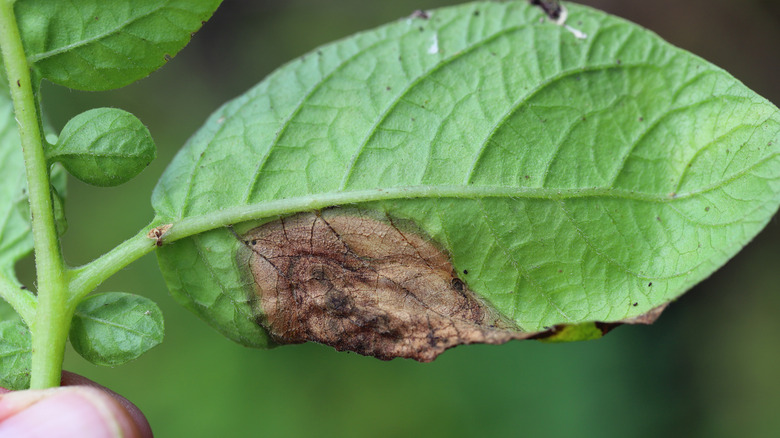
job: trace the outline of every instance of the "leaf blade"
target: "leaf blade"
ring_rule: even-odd
[[[15,10],[28,59],[51,81],[71,88],[92,91],[107,90],[124,86],[146,76],[163,65],[189,42],[190,38],[211,15],[222,0],[154,0],[113,2],[109,5],[98,0],[81,1],[78,8],[66,3],[30,0],[16,3]]]
[[[26,389],[29,385],[31,362],[32,341],[30,333],[26,325],[19,321],[0,321],[0,385],[6,389],[17,390]]]
[[[138,357],[161,342],[163,337],[163,321],[161,311],[153,301],[140,296],[126,293],[111,292],[91,296],[78,304],[70,331],[71,343],[76,351],[83,357],[94,364],[106,366],[120,365]]]
[[[583,42],[558,25],[538,20],[544,14],[521,1],[504,4],[478,3],[434,11],[428,21],[412,17],[325,47],[280,69],[249,92],[218,110],[188,143],[158,184],[153,200],[158,215],[172,222],[233,207],[274,202],[302,205],[319,195],[334,200],[331,205],[354,205],[414,222],[449,251],[458,272],[468,271],[468,285],[526,330],[535,331],[555,324],[622,320],[640,315],[676,297],[724,263],[763,227],[778,205],[778,144],[780,120],[777,109],[720,69],[667,44],[648,31],[613,17],[572,5],[569,16],[590,37]],[[176,266],[177,243],[158,252],[168,277],[178,277],[177,295],[190,270],[204,271],[233,258],[229,232],[214,231],[227,246],[190,257],[188,270]],[[252,315],[251,299],[233,293],[234,313]],[[231,320],[203,306],[200,313],[217,326]],[[204,294],[193,281],[186,295],[196,302]],[[248,289],[247,280],[229,280],[231,290]],[[290,214],[306,208],[295,207],[283,212]],[[376,197],[362,197],[374,189]]]
[[[116,108],[95,108],[73,117],[63,129],[56,144],[47,149],[46,153],[48,162],[59,162],[76,178],[93,185],[106,187],[119,185],[132,179],[156,158],[156,147],[146,126],[132,114]]]

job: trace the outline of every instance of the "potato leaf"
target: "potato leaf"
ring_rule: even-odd
[[[87,360],[98,365],[113,366],[122,364],[134,359],[160,343],[163,338],[163,317],[160,309],[153,301],[141,296],[125,293],[112,292],[93,295],[84,300],[77,306],[70,332],[70,341],[76,351]]]
[[[321,48],[282,67],[251,90],[219,109],[184,147],[162,177],[152,199],[159,219],[171,223],[245,208],[254,223],[236,225],[238,233],[281,216],[335,206],[348,206],[414,225],[449,253],[459,279],[523,331],[536,332],[558,325],[628,321],[670,302],[720,267],[763,228],[780,203],[780,111],[718,67],[669,44],[640,26],[586,7],[568,5],[568,28],[549,21],[542,10],[523,1],[474,3],[418,14]],[[236,255],[245,244],[227,229],[218,229],[164,246],[157,254],[172,295],[230,338],[247,345],[262,346],[269,342],[258,329],[253,280]],[[593,330],[567,330],[568,340],[593,337]]]
[[[156,156],[156,147],[146,126],[132,114],[116,108],[98,108],[89,110],[74,117],[65,125],[56,144],[46,150],[47,159],[51,162],[59,162],[74,176],[80,180],[96,186],[116,186],[128,181],[140,173]]]
[[[107,2],[103,0],[80,0],[77,6],[70,2],[42,0],[16,1],[15,10],[28,59],[46,79],[71,88],[90,91],[107,90],[122,87],[146,76],[163,65],[189,42],[191,37],[212,14],[222,0],[122,0]]]
[[[20,321],[0,321],[0,386],[7,389],[17,390],[29,387],[32,345],[30,333],[25,324]]]

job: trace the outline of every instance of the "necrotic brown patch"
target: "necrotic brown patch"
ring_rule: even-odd
[[[357,214],[349,215],[331,209],[321,214],[307,213],[276,221],[249,231],[242,238],[249,249],[249,267],[254,278],[261,322],[279,343],[321,342],[340,350],[347,350],[388,360],[397,357],[412,358],[421,361],[431,361],[446,349],[460,344],[479,343],[498,343],[530,337],[531,333],[523,333],[477,297],[456,274],[447,255],[420,234],[401,231],[389,221],[382,221]]]

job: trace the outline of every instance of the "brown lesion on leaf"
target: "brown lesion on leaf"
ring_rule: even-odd
[[[390,219],[370,217],[359,213],[347,214],[337,208],[319,213],[306,213],[265,224],[244,234],[241,239],[251,251],[248,255],[249,270],[254,278],[260,322],[278,343],[300,343],[312,341],[387,360],[397,357],[410,358],[425,362],[431,361],[448,348],[463,344],[480,343],[500,344],[513,339],[526,339],[534,334],[521,332],[515,325],[474,294],[454,270],[448,255],[420,232],[403,230]]]

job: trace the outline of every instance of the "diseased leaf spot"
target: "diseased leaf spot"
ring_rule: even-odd
[[[399,229],[392,220],[380,220],[357,212],[347,215],[335,208],[319,214],[307,213],[275,221],[250,231],[240,239],[252,242],[248,256],[249,269],[254,278],[258,319],[278,343],[320,342],[340,350],[348,350],[388,360],[399,356],[428,362],[447,349],[461,344],[480,343],[500,344],[513,339],[526,339],[534,334],[519,331],[516,326],[475,295],[456,274],[447,254],[420,233]]]

